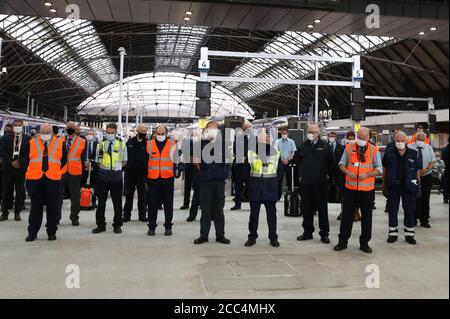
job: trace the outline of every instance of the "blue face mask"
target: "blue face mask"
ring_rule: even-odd
[[[115,140],[115,134],[106,134],[106,139],[111,142]]]

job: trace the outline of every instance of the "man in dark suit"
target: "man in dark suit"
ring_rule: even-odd
[[[3,160],[2,189],[2,200],[0,221],[8,220],[9,213],[8,209],[12,206],[13,193],[15,188],[14,212],[16,221],[21,221],[20,214],[23,205],[25,193],[24,188],[25,174],[27,167],[29,148],[29,144],[30,136],[23,134],[23,120],[16,119],[13,123],[13,130],[12,134],[5,135],[2,141],[0,152],[0,156]]]
[[[90,186],[95,188],[96,177],[98,169],[97,163],[95,161],[96,153],[98,142],[96,139],[94,130],[90,129],[85,135],[86,143],[86,153],[85,151],[86,156],[84,160],[84,167],[83,171],[81,184],[82,186],[87,184],[87,180],[89,173],[89,166],[91,169]]]
[[[342,190],[343,183],[344,177],[340,169],[339,168],[338,164],[342,156],[343,151],[345,149],[343,145],[337,141],[337,136],[336,132],[328,132],[328,143],[333,152],[335,160],[335,168],[331,177],[331,182],[335,185],[334,189],[338,190],[338,201],[341,202]]]

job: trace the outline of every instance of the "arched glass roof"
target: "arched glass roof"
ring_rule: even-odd
[[[195,117],[195,105],[196,83],[200,78],[182,73],[158,72],[156,73],[148,73],[134,76],[124,79],[123,90],[123,114],[129,106],[129,116],[134,116],[142,113],[144,117],[165,117],[191,118]],[[117,115],[119,104],[119,84],[116,82],[98,91],[79,105],[77,109],[79,115],[101,115],[112,116]],[[234,94],[220,85],[213,84],[211,92],[211,116],[234,114],[241,115],[247,118],[253,118],[254,112],[250,107]]]

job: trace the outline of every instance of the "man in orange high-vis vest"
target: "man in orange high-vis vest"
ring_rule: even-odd
[[[61,139],[52,135],[53,130],[51,124],[43,124],[40,129],[40,133],[38,138],[30,140],[29,157],[29,162],[25,177],[26,181],[26,187],[31,199],[31,208],[29,216],[28,236],[25,241],[34,241],[36,238],[42,223],[43,215],[43,207],[46,206],[47,216],[47,222],[46,227],[49,240],[56,240],[56,235],[58,218],[60,214],[59,199],[60,182],[63,172],[63,168],[67,160],[67,152],[65,142]]]
[[[416,134],[415,132],[407,142],[407,145],[415,143],[417,139],[417,133],[424,132],[426,134],[422,125],[418,124],[416,127]],[[427,135],[425,139],[425,144],[430,144],[430,139]]]
[[[147,182],[148,186],[148,217],[149,221],[148,226],[149,228],[148,235],[154,237],[155,233],[158,209],[161,203],[163,204],[165,217],[165,236],[172,236],[173,205],[174,193],[174,159],[176,148],[176,143],[168,138],[168,133],[167,128],[163,126],[159,126],[156,130],[156,138],[147,142],[148,168]]]
[[[63,173],[60,186],[60,194],[59,198],[60,208],[60,212],[62,212],[63,198],[67,190],[70,194],[71,208],[70,219],[73,226],[79,226],[80,198],[80,187],[83,170],[83,165],[86,154],[86,140],[76,134],[78,127],[75,122],[68,122],[66,128],[67,136],[62,138],[66,142],[67,155],[67,162],[63,169]],[[61,218],[60,214],[58,221],[59,222]]]
[[[347,248],[348,239],[350,238],[353,224],[353,214],[356,208],[359,207],[362,215],[361,222],[360,250],[366,253],[373,252],[369,245],[371,237],[373,197],[375,186],[375,176],[382,174],[382,162],[378,147],[368,142],[370,137],[370,133],[369,129],[365,127],[361,127],[358,131],[357,136],[357,142],[353,144],[347,144],[346,148],[339,163],[340,168],[345,175],[345,188],[342,219],[340,227],[339,242],[334,248],[335,251],[340,251]]]

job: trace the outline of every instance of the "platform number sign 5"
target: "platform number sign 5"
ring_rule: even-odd
[[[210,68],[210,61],[208,60],[200,60],[198,65],[198,69],[201,71],[208,71]]]
[[[353,80],[358,81],[362,81],[364,77],[364,74],[362,69],[358,69],[353,71]]]

